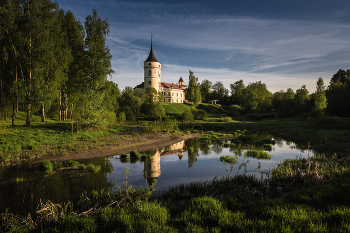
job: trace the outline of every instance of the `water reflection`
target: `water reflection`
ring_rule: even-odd
[[[128,185],[137,186],[148,184],[152,185],[156,181],[157,189],[167,188],[182,183],[211,180],[215,177],[246,173],[254,175],[258,178],[268,175],[268,171],[286,158],[307,157],[309,152],[299,150],[295,144],[266,134],[257,134],[240,142],[228,139],[227,143],[241,144],[240,147],[223,146],[223,141],[213,141],[209,143],[198,138],[194,138],[179,142],[170,146],[149,151],[143,153],[153,155],[152,159],[143,161],[139,160],[120,159],[118,155],[111,157],[79,161],[85,164],[92,163],[96,165],[101,165],[101,171],[96,174],[90,172],[68,171],[57,171],[51,174],[40,173],[39,164],[24,164],[16,166],[0,168],[0,212],[5,212],[5,208],[9,208],[9,212],[31,212],[35,211],[40,201],[45,202],[49,200],[56,202],[62,202],[78,198],[85,191],[108,189],[115,190],[119,187],[123,188],[123,183],[126,178],[122,172],[129,166]],[[253,140],[269,141],[274,140],[275,144],[270,153],[273,157],[268,160],[260,160],[244,156],[246,151],[250,148],[248,142]],[[237,163],[225,164],[219,160],[222,155],[238,155]],[[310,152],[310,157],[314,154]]]

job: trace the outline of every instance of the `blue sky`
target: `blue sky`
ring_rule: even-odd
[[[192,1],[174,0],[162,1],[158,0],[148,1],[117,1],[71,0],[58,0],[60,7],[66,10],[71,10],[77,19],[84,23],[87,15],[91,14],[94,7],[102,19],[107,18],[110,25],[110,32],[106,41],[112,55],[112,67],[116,72],[109,79],[117,83],[120,89],[130,86],[134,87],[143,81],[143,63],[149,55],[151,31],[153,35],[153,49],[157,60],[162,63],[162,82],[176,83],[181,75],[188,83],[188,70],[192,70],[200,81],[207,79],[213,82],[222,81],[228,90],[230,84],[242,79],[245,85],[259,81],[263,82],[272,93],[289,88],[296,90],[305,84],[310,93],[315,91],[317,78],[322,77],[327,87],[331,76],[340,69],[350,69],[350,0],[250,0],[214,1],[204,0]]]

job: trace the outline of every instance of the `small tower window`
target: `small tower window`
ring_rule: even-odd
[[[151,76],[151,70],[149,70],[148,75],[149,76]]]
[[[149,84],[151,84],[151,81],[149,81]]]
[[[151,65],[151,63],[147,64],[150,65]]]
[[[158,71],[154,70],[154,74],[156,74],[156,72]]]

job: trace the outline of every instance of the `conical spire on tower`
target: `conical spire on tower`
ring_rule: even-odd
[[[151,46],[150,53],[148,57],[145,62],[158,62],[156,58],[155,57],[154,53],[153,52],[153,47],[152,42],[153,36],[151,32]]]

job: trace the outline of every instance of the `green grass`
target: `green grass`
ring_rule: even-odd
[[[137,151],[133,150],[131,151],[130,152],[130,158],[133,159],[139,159],[140,155]]]
[[[180,115],[186,110],[191,109],[191,105],[180,103],[163,103],[163,105],[165,108],[165,113],[168,115]]]
[[[109,129],[103,129],[96,131],[91,131],[87,132],[82,129],[78,134],[75,127],[72,134],[72,124],[68,121],[59,122],[48,119],[43,124],[40,117],[34,115],[32,123],[29,127],[25,125],[26,114],[19,111],[19,115],[15,122],[15,126],[11,126],[11,119],[4,121],[5,120],[0,121],[0,164],[4,165],[10,163],[16,163],[23,159],[29,159],[35,156],[51,154],[64,154],[71,151],[100,147],[107,143],[114,144],[121,140],[118,134],[129,129],[125,126],[116,126]]]

